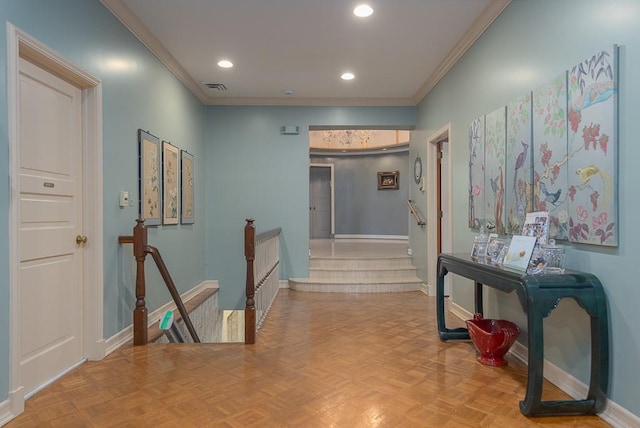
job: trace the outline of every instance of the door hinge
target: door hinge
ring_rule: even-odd
[[[439,159],[443,159],[443,153],[442,151],[438,151],[437,154],[437,158]]]
[[[438,211],[437,213],[437,217],[439,218],[443,218],[443,211]]]

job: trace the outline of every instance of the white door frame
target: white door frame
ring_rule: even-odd
[[[314,163],[310,163],[310,168],[315,167],[330,168],[330,189],[331,195],[330,193],[331,207],[331,223],[330,232],[332,237],[336,236],[335,235],[335,201],[334,184],[335,180],[334,175],[334,164]]]
[[[453,212],[452,203],[453,196],[452,185],[452,167],[451,162],[452,156],[451,143],[451,122],[443,127],[427,138],[427,172],[428,176],[427,203],[427,279],[429,284],[433,284],[433,287],[429,287],[429,295],[435,295],[435,287],[437,283],[437,212],[437,178],[436,174],[437,152],[437,143],[445,139],[449,141],[447,161],[447,165],[442,169],[446,169],[447,179],[446,177],[447,187],[441,191],[449,193],[448,202],[446,207],[442,207],[445,215],[451,216]],[[443,251],[450,251],[452,248],[453,226],[453,222],[449,221],[446,228],[442,228],[442,235],[441,239]]]
[[[7,75],[8,97],[8,129],[10,165],[9,236],[10,296],[9,308],[10,316],[10,357],[9,404],[12,415],[16,416],[24,410],[24,392],[20,377],[20,321],[18,293],[19,279],[19,246],[18,231],[20,215],[19,192],[19,164],[20,152],[18,123],[19,109],[18,79],[19,75],[19,57],[27,58],[44,69],[73,83],[82,89],[82,104],[83,194],[83,229],[90,234],[90,243],[83,251],[83,292],[84,332],[83,355],[84,359],[97,360],[105,356],[105,341],[103,337],[103,167],[102,144],[102,86],[101,81],[67,60],[12,24],[7,22]]]

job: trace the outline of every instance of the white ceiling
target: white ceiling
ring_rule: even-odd
[[[203,0],[100,0],[113,13],[178,76],[204,104],[334,105],[416,105],[506,6],[509,0]],[[355,5],[367,1],[376,10],[370,18],[357,18],[351,13]],[[220,58],[230,59],[236,65],[231,69],[221,69],[216,64]],[[226,91],[210,90],[203,83],[224,83]],[[348,70],[357,75],[353,81],[342,81],[339,75]],[[292,90],[294,95],[286,95],[284,90]]]

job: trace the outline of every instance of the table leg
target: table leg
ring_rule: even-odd
[[[444,276],[446,275],[446,271],[443,275],[438,275],[436,286],[436,298],[437,324],[438,332],[440,339],[444,341],[449,340],[453,340],[470,339],[467,328],[460,328],[450,329],[445,327],[445,315]]]
[[[483,309],[483,287],[482,283],[476,282],[474,282],[474,286],[475,308],[475,313],[484,316]]]

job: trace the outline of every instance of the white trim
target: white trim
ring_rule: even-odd
[[[423,283],[420,290],[422,293],[428,296],[430,296],[430,285],[426,284]]]
[[[335,235],[335,183],[334,164],[332,163],[327,164],[319,163],[310,163],[310,168],[313,167],[330,168],[330,187],[331,209],[331,215],[330,213],[331,218],[330,235],[333,236]]]
[[[290,289],[289,280],[285,280],[287,279],[283,280],[279,280],[279,289]]]
[[[15,416],[23,411],[25,399],[20,377],[20,332],[18,306],[19,263],[16,257],[19,253],[18,224],[20,218],[19,205],[19,140],[18,121],[19,97],[18,93],[19,57],[24,56],[36,61],[45,69],[59,75],[82,88],[83,163],[83,229],[90,232],[90,243],[85,248],[83,258],[83,307],[84,329],[83,357],[90,359],[101,359],[104,355],[103,322],[103,216],[102,95],[101,81],[64,58],[12,24],[6,22],[7,44],[8,135],[9,139],[10,171],[9,247],[10,261],[10,359],[9,396],[10,406]]]
[[[448,141],[448,148],[447,165],[443,168],[447,174],[446,181],[448,188],[441,191],[448,192],[448,203],[446,207],[442,207],[444,215],[453,216],[453,187],[452,148],[452,134],[451,123],[448,123],[427,138],[427,180],[428,185],[427,192],[427,211],[426,215],[427,231],[427,283],[436,285],[437,277],[437,212],[437,203],[436,199],[438,190],[436,185],[438,184],[436,167],[437,159],[437,143],[444,140]],[[446,230],[442,230],[442,235],[441,239],[443,248],[453,248],[452,244],[453,240],[453,221],[448,221]],[[435,287],[430,287],[429,290],[431,296],[435,295]]]
[[[131,343],[133,339],[133,326],[131,324],[105,341],[106,355],[110,354],[122,346]],[[198,294],[207,289],[219,289],[219,284],[217,280],[205,280],[191,289],[181,294],[181,298],[185,303]],[[148,325],[157,322],[164,314],[168,310],[177,310],[175,303],[171,300],[147,315],[147,321]]]
[[[14,416],[11,411],[10,408],[10,400],[8,399],[0,403],[0,426],[4,425],[14,418]]]
[[[588,386],[573,376],[549,361],[545,359],[543,367],[544,378],[566,393],[574,399],[584,399],[588,393]],[[636,427],[640,427],[640,418],[627,410],[608,398],[604,411],[597,415],[613,426],[623,428]],[[463,321],[469,319],[473,318],[473,314],[461,306],[449,300],[448,307],[450,312]],[[528,360],[528,347],[517,341],[509,352],[511,354],[526,365]]]
[[[391,240],[408,240],[408,235],[371,235],[361,234],[363,235],[357,234],[339,234],[334,236],[335,239],[362,239]]]

